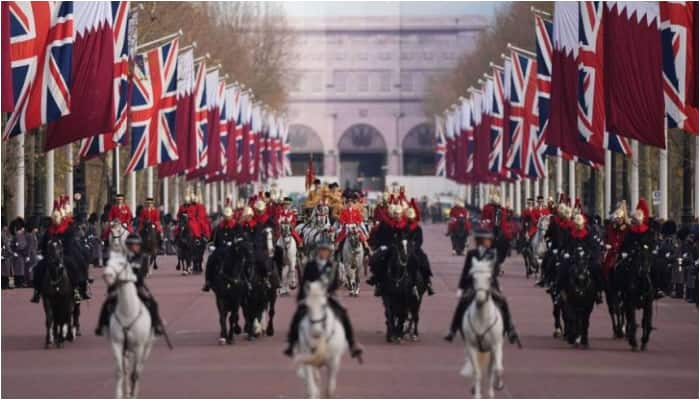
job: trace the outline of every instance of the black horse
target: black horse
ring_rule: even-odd
[[[398,236],[390,249],[385,278],[381,285],[382,298],[385,309],[385,315],[387,328],[386,337],[387,342],[399,343],[405,333],[405,324],[409,316],[409,305],[411,301],[414,283],[409,272],[409,268],[410,256],[408,246],[408,240]]]
[[[638,248],[626,257],[621,258],[615,268],[614,279],[614,284],[620,292],[626,323],[626,334],[628,342],[633,350],[638,350],[637,335],[636,310],[639,309],[643,310],[641,328],[642,326],[641,351],[646,350],[652,328],[652,319],[653,303],[655,291],[651,281],[651,249],[645,245]]]
[[[408,305],[409,313],[407,331],[413,341],[418,340],[419,335],[418,326],[420,318],[419,316],[423,298],[425,293],[427,290],[427,283],[423,281],[419,264],[421,262],[429,262],[423,254],[423,261],[417,254],[415,250],[415,243],[412,241],[408,241],[408,258],[409,262],[408,267],[411,274],[414,278],[416,289],[410,293]]]
[[[178,233],[175,239],[177,250],[177,263],[176,270],[182,270],[184,275],[191,273],[192,269],[193,250],[194,235],[188,224],[189,218],[187,214],[181,214],[178,220]]]
[[[596,290],[591,265],[592,260],[590,254],[582,247],[577,247],[560,270],[559,284],[563,293],[562,297],[567,330],[566,337],[568,343],[574,345],[580,343],[583,348],[589,348],[588,334],[590,317],[595,302]]]
[[[45,263],[45,271],[41,285],[41,291],[45,315],[45,325],[46,329],[45,348],[49,348],[55,342],[56,348],[62,348],[65,340],[73,341],[74,337],[73,329],[77,328],[75,334],[79,334],[79,317],[80,313],[79,306],[74,303],[73,288],[64,262],[63,243],[57,239],[50,239],[47,244],[46,251],[46,258],[40,262]]]
[[[453,252],[457,255],[463,255],[466,245],[468,234],[466,227],[466,219],[464,216],[460,216],[455,220],[454,224],[454,228],[451,233],[450,236]]]
[[[233,344],[234,340],[234,334],[240,334],[241,330],[238,324],[238,313],[244,302],[248,283],[245,277],[244,267],[246,264],[245,254],[238,245],[232,242],[225,242],[223,251],[225,256],[218,258],[219,265],[217,271],[219,272],[213,277],[212,284],[212,288],[216,296],[216,303],[219,314],[220,332],[219,343]]]
[[[158,270],[157,261],[157,257],[160,247],[160,236],[154,223],[150,222],[146,222],[140,232],[143,244],[142,249],[143,254],[147,256],[147,266],[150,272],[151,264],[154,270]]]
[[[278,275],[274,273],[275,266],[273,262],[274,248],[271,227],[256,231],[255,235],[264,235],[264,237],[254,238],[254,242],[262,245],[255,246],[249,241],[243,249],[248,255],[244,256],[248,288],[243,307],[245,319],[244,331],[246,332],[248,340],[253,340],[261,335],[257,330],[257,326],[262,324],[264,312],[268,312],[268,319],[265,334],[269,336],[274,336],[274,325],[275,307],[279,282]]]

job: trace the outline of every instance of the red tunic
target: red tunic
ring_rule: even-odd
[[[162,227],[160,221],[160,214],[158,209],[154,207],[147,208],[143,207],[139,216],[139,221],[138,230],[141,231],[144,227],[145,223],[149,222],[154,224],[158,232],[162,234]]]
[[[528,237],[532,238],[537,231],[537,225],[539,218],[540,214],[539,213],[539,209],[535,208],[527,208],[523,211],[522,216],[523,220],[528,222],[529,227],[527,233]]]
[[[123,224],[130,226],[133,215],[128,205],[126,203],[121,205],[113,205],[110,210],[109,215],[109,221],[119,220]]]
[[[211,228],[204,205],[200,203],[194,203],[193,207],[195,211],[195,219],[199,224],[201,235],[208,239],[210,238],[211,234]]]
[[[347,232],[344,226],[351,224],[357,225],[358,227],[362,224],[363,220],[363,216],[360,210],[356,209],[352,207],[345,207],[341,212],[339,216],[339,221],[342,226],[340,231],[336,239],[336,244],[340,243],[347,237]],[[363,230],[359,230],[360,240],[365,242],[367,239],[362,231]]]
[[[453,232],[456,227],[457,222],[458,218],[463,217],[465,220],[465,228],[468,232],[471,228],[471,222],[469,219],[469,214],[465,207],[456,206],[451,208],[449,214],[450,220],[448,224],[448,233]]]
[[[202,237],[202,231],[200,223],[197,217],[197,209],[195,204],[184,204],[179,207],[177,214],[178,220],[183,214],[188,216],[188,226],[192,232],[194,237]],[[176,229],[176,234],[178,234],[180,230]]]
[[[503,233],[504,237],[508,240],[512,239],[512,233],[508,221],[507,214],[507,210],[493,203],[490,203],[485,205],[482,211],[481,216],[481,224],[488,229],[494,229],[495,227],[499,227]],[[500,208],[500,220],[496,222],[496,212],[497,208]]]
[[[606,279],[609,273],[614,267],[621,249],[621,248],[627,229],[621,229],[613,224],[607,224],[604,241],[606,245],[606,252],[603,263],[603,274]]]
[[[297,247],[303,245],[303,241],[300,235],[294,228],[297,224],[297,215],[295,211],[290,209],[279,208],[276,214],[276,219],[275,223],[277,236],[279,237],[281,233],[280,228],[281,224],[286,223],[290,224],[291,230],[291,234],[297,243]]]

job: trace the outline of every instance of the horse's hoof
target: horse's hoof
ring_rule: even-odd
[[[233,345],[234,343],[234,341],[232,337],[231,339],[227,339],[226,342],[227,345]]]
[[[585,350],[588,350],[590,347],[589,343],[586,342],[581,344],[581,348]]]
[[[219,338],[218,340],[218,344],[220,345],[224,345],[226,343],[226,339],[222,337],[223,338]]]
[[[561,337],[562,333],[560,329],[556,328],[558,329],[555,329],[553,333],[553,337],[556,338]]]
[[[503,390],[505,386],[504,384],[504,380],[499,376],[498,375],[495,379],[495,381],[493,387],[495,390],[499,391]]]
[[[77,330],[76,328],[75,336],[78,337],[82,336],[82,334],[79,328]]]
[[[274,336],[274,328],[272,327],[268,327],[266,330],[266,335],[269,336]]]
[[[418,335],[414,335],[416,334],[412,335],[411,336],[411,340],[415,342],[419,341],[419,339]]]
[[[646,343],[642,343],[641,347],[640,348],[641,351],[646,351],[647,347],[647,344]]]
[[[64,346],[63,342],[59,342],[56,344],[56,348],[61,349],[64,347]]]
[[[252,334],[248,334],[246,338],[249,341],[253,341],[255,340],[256,336]]]

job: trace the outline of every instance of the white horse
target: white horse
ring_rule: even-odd
[[[110,222],[110,227],[109,250],[112,252],[118,252],[124,254],[126,253],[126,243],[125,245],[126,238],[129,234],[128,228],[126,224],[121,223],[120,221],[116,219]]]
[[[308,287],[305,303],[307,307],[307,314],[302,320],[299,327],[299,340],[295,350],[295,364],[298,368],[297,373],[306,383],[308,397],[319,398],[324,387],[323,397],[330,398],[334,395],[341,358],[347,349],[347,344],[343,327],[340,321],[327,304],[327,293],[325,287],[319,282],[312,282]],[[321,367],[325,367],[325,386],[323,383]]]
[[[549,227],[550,221],[550,216],[543,216],[539,218],[537,225],[537,230],[531,241],[532,253],[538,262],[540,262],[544,256],[547,249],[545,235]]]
[[[297,244],[295,239],[292,235],[292,226],[288,223],[282,223],[280,226],[280,236],[277,242],[277,246],[283,249],[281,282],[280,295],[287,295],[290,290],[295,290],[298,282],[297,269],[298,259]]]
[[[150,314],[138,296],[136,286],[137,276],[122,253],[112,252],[104,272],[104,279],[108,286],[116,287],[118,300],[116,308],[110,319],[109,328],[109,337],[117,366],[116,387],[116,398],[137,397],[139,392],[140,376],[143,370],[144,364],[149,355],[154,339]]]
[[[347,284],[350,291],[350,295],[355,297],[359,295],[360,270],[364,262],[364,248],[360,240],[358,228],[355,224],[349,224],[345,226],[347,234],[342,250],[342,264],[345,274]]]
[[[474,300],[468,308],[462,320],[462,330],[465,342],[466,358],[461,374],[464,376],[473,378],[473,393],[476,399],[481,397],[481,386],[482,372],[486,371],[488,379],[488,397],[494,397],[494,389],[500,390],[503,386],[503,336],[504,328],[502,315],[491,297],[491,283],[493,271],[493,260],[487,260],[481,261],[473,259],[470,273],[473,279]]]

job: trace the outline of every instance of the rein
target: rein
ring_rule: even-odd
[[[470,328],[474,334],[476,338],[478,348],[480,352],[485,352],[488,350],[484,345],[484,339],[487,333],[491,331],[500,318],[498,314],[495,315],[493,320],[484,331],[480,334],[478,333],[473,324],[469,313],[467,311],[467,318]]]

